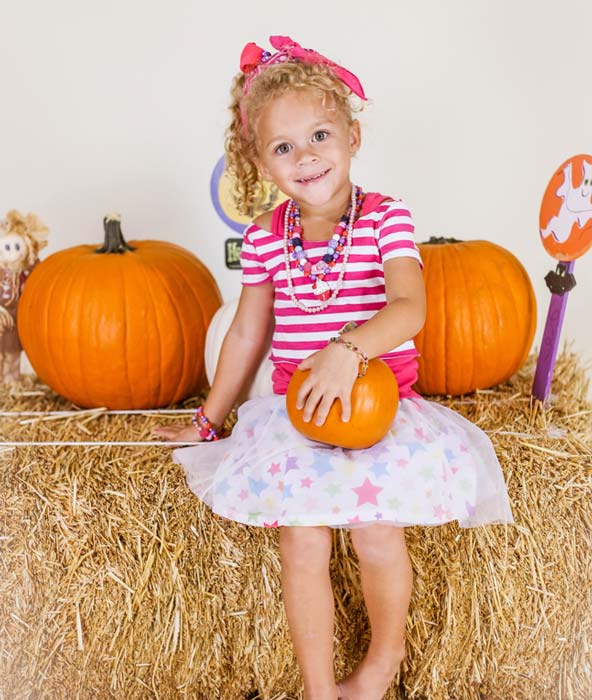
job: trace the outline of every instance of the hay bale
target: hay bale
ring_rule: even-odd
[[[180,466],[171,463],[169,447],[26,447],[0,452],[0,699],[202,698],[227,700],[298,697],[299,680],[280,595],[278,531],[246,527],[212,515],[188,490]],[[588,699],[592,694],[590,675],[592,556],[591,540],[592,408],[586,400],[586,382],[577,358],[564,350],[555,372],[555,400],[546,411],[529,399],[534,359],[506,385],[460,399],[440,399],[490,432],[505,474],[517,525],[461,530],[454,524],[406,529],[415,582],[407,629],[409,653],[399,683],[393,684],[387,699],[474,700]],[[151,415],[118,416],[94,413],[29,422],[13,417],[0,417],[1,440],[149,440],[152,425],[163,420]],[[336,594],[336,668],[339,676],[349,671],[364,652],[369,636],[355,557],[346,531],[335,531],[331,568]],[[31,379],[19,394],[4,397],[2,410],[63,410],[73,407]]]

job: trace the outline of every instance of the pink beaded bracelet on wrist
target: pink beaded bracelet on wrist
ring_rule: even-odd
[[[366,373],[368,368],[368,364],[369,358],[365,353],[352,343],[341,336],[330,337],[330,342],[339,343],[343,345],[348,349],[354,352],[359,356],[360,360],[361,368],[358,373],[358,378],[363,377]]]
[[[192,418],[191,421],[198,430],[201,438],[205,441],[215,441],[219,440],[219,435],[205,415],[201,405],[197,407],[195,414]]]

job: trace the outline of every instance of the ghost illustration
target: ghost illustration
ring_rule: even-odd
[[[563,170],[564,181],[555,193],[564,200],[557,216],[551,217],[546,228],[539,231],[544,238],[552,235],[555,240],[564,244],[569,238],[574,222],[581,230],[592,218],[592,163],[583,160],[584,174],[583,181],[579,188],[573,188],[572,181],[572,162],[568,163]]]

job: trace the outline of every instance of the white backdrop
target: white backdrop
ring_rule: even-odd
[[[50,228],[50,242],[42,257],[65,247],[102,240],[102,216],[120,211],[125,237],[169,239],[195,252],[214,273],[226,300],[239,294],[241,273],[224,268],[224,239],[235,234],[218,218],[209,196],[210,175],[222,152],[229,87],[244,42],[255,41],[266,48],[269,34],[286,34],[357,72],[372,103],[362,114],[363,146],[354,165],[354,180],[368,189],[405,197],[415,217],[418,242],[434,235],[489,239],[510,249],[527,268],[536,291],[539,309],[535,347],[540,343],[549,297],[542,277],[555,265],[538,240],[538,216],[542,195],[555,168],[572,155],[592,152],[592,4],[588,1],[463,0],[407,2],[378,0],[332,3],[304,0],[295,3],[245,2],[205,3],[187,0],[104,0],[100,2],[1,0],[0,77],[3,98],[0,113],[0,215],[11,208],[36,212]],[[574,267],[578,285],[570,297],[562,336],[590,364],[592,325],[586,319],[592,292],[592,251]]]

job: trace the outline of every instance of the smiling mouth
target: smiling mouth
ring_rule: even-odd
[[[325,176],[329,171],[329,169],[326,170],[316,175],[308,177],[309,178],[302,178],[295,181],[302,184],[306,184],[314,182],[319,180]]]

